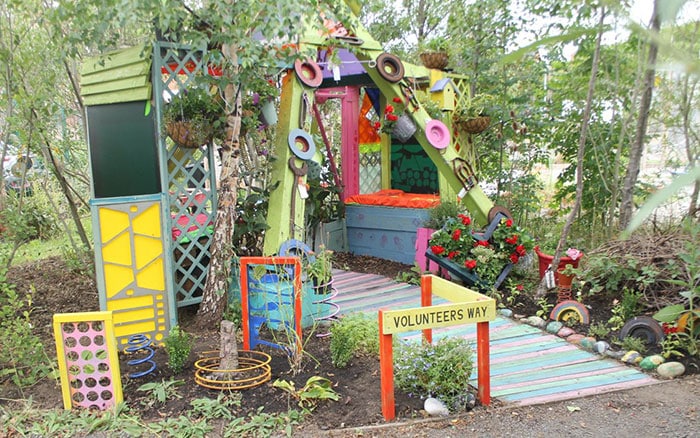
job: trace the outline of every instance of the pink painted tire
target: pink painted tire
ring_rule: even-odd
[[[450,143],[451,138],[449,130],[446,125],[442,122],[438,120],[431,120],[426,123],[425,132],[428,141],[431,145],[437,149],[445,149]]]
[[[576,318],[579,323],[584,324],[590,324],[590,316],[587,308],[577,301],[573,300],[566,300],[557,304],[552,310],[550,314],[550,319],[556,321],[567,322],[573,318]]]

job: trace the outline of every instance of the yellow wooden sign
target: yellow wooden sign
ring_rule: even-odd
[[[485,300],[448,304],[436,305],[428,307],[414,308],[391,311],[384,311],[383,334],[392,334],[415,330],[419,330],[464,324],[490,321],[496,318],[496,305],[493,299]]]

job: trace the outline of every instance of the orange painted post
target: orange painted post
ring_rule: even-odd
[[[380,364],[381,391],[382,411],[385,420],[389,421],[395,418],[395,406],[393,376],[393,354],[392,347],[393,335],[383,333],[383,310],[379,310],[378,315],[379,322]]]
[[[421,307],[428,307],[432,306],[432,276],[423,275],[421,278]],[[432,328],[427,328],[423,330],[423,338],[426,343],[432,344]]]
[[[250,338],[250,317],[249,313],[248,286],[248,263],[246,258],[240,258],[240,271],[239,276],[240,280],[241,302],[241,315],[242,321],[243,343],[243,350],[250,350],[251,339]]]
[[[477,353],[478,375],[478,393],[479,399],[483,405],[490,406],[490,368],[489,345],[489,322],[477,322]]]

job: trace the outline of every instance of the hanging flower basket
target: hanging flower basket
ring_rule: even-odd
[[[424,52],[419,55],[422,62],[424,66],[428,68],[442,70],[446,68],[448,64],[449,60],[449,55],[445,52]]]
[[[212,141],[213,137],[213,127],[188,121],[183,120],[181,121],[173,121],[166,124],[166,131],[168,135],[178,146],[186,148],[197,148]]]
[[[480,116],[470,119],[456,122],[457,127],[461,132],[465,132],[471,134],[477,134],[482,132],[488,128],[492,119],[488,116]]]

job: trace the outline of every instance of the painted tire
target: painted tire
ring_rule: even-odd
[[[623,339],[626,337],[635,337],[640,339],[648,345],[658,345],[664,338],[663,330],[658,321],[648,316],[638,316],[626,322],[620,331],[619,335],[619,339]]]
[[[403,79],[405,71],[403,64],[397,56],[387,53],[382,53],[377,57],[376,62],[377,63],[376,67],[380,76],[389,82],[396,83]]]
[[[302,160],[310,160],[316,152],[316,147],[312,137],[304,130],[297,128],[289,132],[288,139],[288,145],[293,154]],[[300,149],[299,145],[303,146]]]
[[[445,124],[438,120],[431,120],[426,123],[425,132],[427,139],[432,146],[437,149],[445,149],[450,143],[451,138],[449,130]]]
[[[300,81],[305,85],[312,88],[316,88],[323,82],[323,75],[320,68],[317,63],[310,58],[303,61],[299,59],[296,60],[294,66],[296,74]]]
[[[496,216],[499,213],[503,214],[503,215],[507,217],[505,218],[512,219],[512,215],[508,209],[502,206],[494,206],[489,210],[488,215],[488,222],[490,223]]]
[[[305,243],[296,239],[289,239],[281,244],[279,250],[279,256],[285,257],[288,256],[296,257],[305,258],[311,263],[315,262],[315,257],[310,247]]]
[[[360,38],[353,36],[349,36],[345,35],[347,36],[333,36],[334,39],[342,41],[347,43],[351,45],[360,45],[364,44],[364,40]]]
[[[565,300],[556,305],[552,310],[550,314],[550,319],[557,321],[561,321],[566,322],[573,317],[577,318],[579,323],[584,324],[590,324],[590,316],[588,310],[579,302],[572,300]]]

